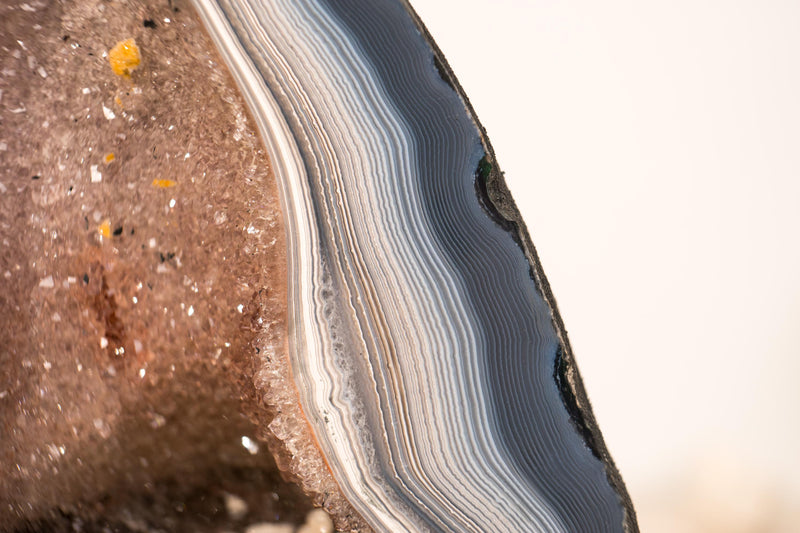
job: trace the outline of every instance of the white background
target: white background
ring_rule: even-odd
[[[800,523],[800,389],[795,382],[800,366],[800,66],[800,2],[683,0],[664,2],[411,0],[457,74],[486,129],[540,255],[562,313],[601,429],[633,497],[643,531],[799,531]]]

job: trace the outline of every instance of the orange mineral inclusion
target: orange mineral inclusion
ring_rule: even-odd
[[[110,65],[115,74],[126,77],[130,77],[131,72],[140,64],[141,58],[138,46],[136,44],[134,39],[130,38],[119,42],[109,51],[109,59]]]
[[[106,219],[98,227],[98,232],[100,236],[107,239],[111,236],[111,231],[110,220]]]

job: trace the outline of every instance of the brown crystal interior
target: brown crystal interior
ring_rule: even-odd
[[[265,520],[299,523],[314,504],[327,506],[341,530],[361,523],[341,496],[317,449],[297,403],[286,356],[286,246],[275,177],[240,96],[188,3],[146,0],[125,3],[83,0],[61,4],[6,3],[0,22],[0,332],[0,529],[43,531],[65,529],[136,531],[151,529],[213,531]],[[141,63],[130,77],[114,75],[105,54],[116,42],[133,37],[141,51]],[[230,493],[247,502],[246,516],[231,516],[224,507]]]

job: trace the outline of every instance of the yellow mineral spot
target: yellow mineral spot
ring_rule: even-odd
[[[120,108],[124,108],[123,103],[120,97],[119,96],[115,96],[114,101]]]
[[[115,156],[114,153],[109,153],[105,156],[104,160],[106,164],[108,164],[115,160]]]
[[[177,182],[167,179],[154,179],[152,183],[152,185],[160,188],[165,188],[172,187],[178,184],[177,183]]]
[[[140,64],[141,57],[138,46],[136,44],[134,39],[130,38],[119,42],[109,51],[109,59],[110,65],[115,74],[128,78],[133,70]]]
[[[106,219],[98,227],[98,232],[102,238],[110,238],[111,232],[110,220]]]

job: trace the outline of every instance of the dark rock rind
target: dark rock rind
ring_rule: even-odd
[[[589,448],[597,459],[603,460],[601,453],[597,446],[593,433],[587,424],[587,420],[584,416],[583,412],[570,384],[570,374],[574,372],[573,368],[565,358],[562,346],[559,346],[555,355],[553,376],[561,395],[564,404],[570,416],[570,420],[575,428],[581,435]]]

